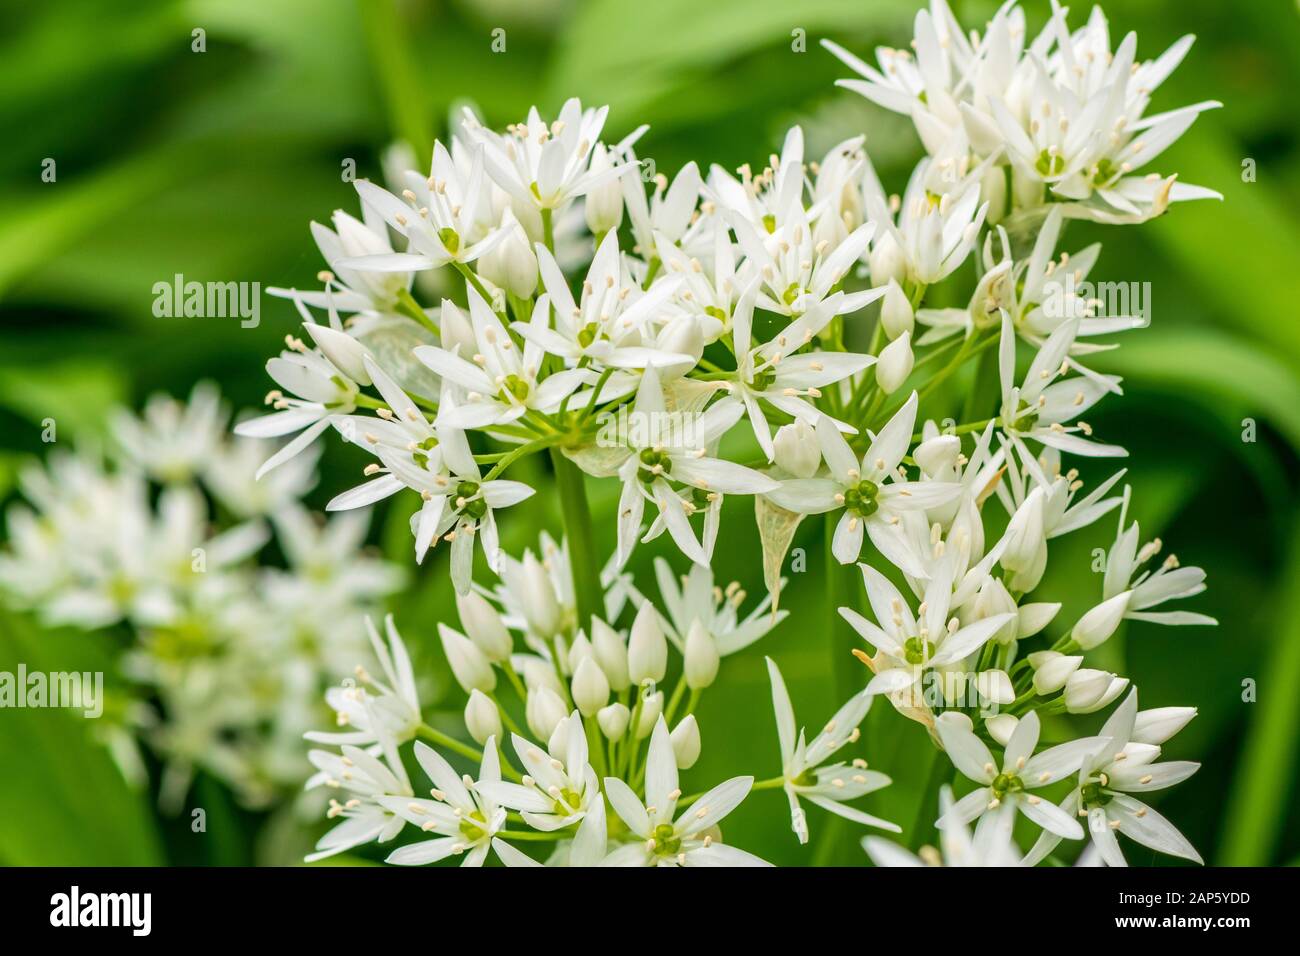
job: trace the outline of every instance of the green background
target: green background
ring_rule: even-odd
[[[761,165],[791,122],[805,125],[811,158],[859,130],[888,188],[900,190],[920,150],[909,122],[831,85],[847,72],[816,43],[825,35],[860,53],[908,41],[916,0],[808,0],[799,4],[734,0],[401,2],[377,0],[214,0],[203,2],[0,3],[0,500],[12,496],[15,467],[41,450],[39,421],[56,417],[61,441],[94,438],[111,401],[138,403],[155,389],[183,396],[198,378],[214,378],[236,406],[256,406],[269,385],[261,366],[299,319],[289,304],[264,297],[261,327],[243,330],[235,319],[155,319],[151,286],[181,272],[189,279],[311,286],[321,264],[306,225],[357,203],[340,170],[352,158],[359,176],[380,177],[379,154],[397,136],[409,137],[422,156],[455,104],[472,101],[495,126],[520,118],[532,102],[552,113],[567,95],[611,105],[608,138],[651,123],[637,151],[670,175],[685,162]],[[1126,396],[1104,402],[1090,420],[1102,437],[1129,447],[1135,516],[1186,563],[1206,567],[1211,590],[1193,603],[1222,622],[1217,630],[1133,624],[1100,651],[1098,661],[1135,679],[1145,706],[1196,705],[1200,716],[1166,748],[1171,758],[1201,760],[1202,771],[1155,802],[1213,864],[1282,864],[1300,859],[1300,829],[1294,815],[1300,674],[1300,564],[1295,475],[1300,436],[1300,240],[1294,91],[1300,87],[1300,24],[1288,0],[1127,0],[1109,5],[1113,41],[1137,29],[1139,57],[1152,58],[1185,31],[1199,35],[1188,59],[1158,93],[1153,111],[1211,98],[1223,100],[1156,164],[1223,193],[1226,201],[1187,204],[1140,228],[1070,227],[1063,249],[1105,239],[1096,279],[1152,282],[1152,328],[1132,333],[1105,368],[1126,376]],[[85,722],[54,711],[0,713],[0,863],[283,862],[276,821],[235,808],[218,785],[202,779],[191,802],[208,810],[207,833],[156,813],[153,794],[128,790]],[[809,521],[796,542],[809,557],[782,600],[793,616],[760,644],[727,662],[699,708],[705,755],[683,785],[693,791],[734,773],[779,773],[763,654],[781,663],[801,722],[819,728],[836,706],[829,662],[819,524]],[[818,841],[827,818],[812,810],[813,845],[800,849],[787,829],[784,798],[758,793],[727,822],[728,840],[779,863],[862,862],[855,826]],[[923,730],[880,708],[868,718],[862,754],[897,781],[867,807],[911,828],[930,752]],[[43,630],[28,618],[0,610],[0,668],[111,668],[111,639]],[[1090,551],[1110,544],[1112,520],[1057,544],[1043,592],[1067,602],[1060,621],[1071,621],[1101,592]],[[444,555],[436,556],[396,608],[403,631],[430,667],[442,668],[433,623],[453,613]],[[738,577],[754,595],[761,589],[750,503],[729,506],[715,566],[721,583]],[[504,545],[515,552],[559,524],[556,502],[540,497],[504,518]],[[312,505],[353,484],[361,457],[333,443]],[[374,539],[405,563],[410,547],[403,502],[381,508]],[[954,1],[959,20],[981,26],[996,4]],[[1094,727],[1098,716],[1047,726],[1051,739]],[[599,516],[612,511],[611,486],[592,487]],[[1025,3],[1033,31],[1044,22],[1047,3]],[[57,183],[40,182],[43,159],[57,160]],[[191,52],[193,29],[206,30],[207,52]],[[1131,863],[1162,862],[1126,843]],[[1257,702],[1242,702],[1244,680],[1257,681]],[[506,52],[491,52],[495,28],[505,29]],[[642,571],[659,548],[646,547],[633,560]],[[1243,419],[1257,422],[1256,441],[1243,441]],[[598,539],[611,545],[611,523],[599,521]],[[454,714],[461,703],[450,691],[440,703]]]

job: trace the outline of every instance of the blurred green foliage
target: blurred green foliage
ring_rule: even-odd
[[[38,5],[8,0],[0,5],[0,325],[0,498],[10,493],[15,463],[41,451],[40,420],[56,417],[61,441],[94,438],[111,400],[138,401],[156,389],[184,395],[197,378],[214,378],[238,406],[256,405],[267,387],[261,364],[298,320],[290,305],[265,299],[261,327],[243,330],[236,320],[154,318],[151,286],[174,276],[308,286],[320,265],[306,223],[357,204],[341,165],[354,158],[359,175],[380,177],[379,154],[397,136],[426,148],[455,104],[472,101],[494,125],[518,119],[532,102],[548,112],[569,95],[611,104],[610,138],[651,123],[638,151],[669,173],[689,159],[731,167],[768,156],[792,121],[806,126],[812,156],[859,130],[888,186],[899,190],[920,149],[909,123],[831,85],[845,71],[816,44],[825,35],[856,51],[906,42],[917,0],[654,0],[463,0],[421,3],[386,0],[70,0]],[[1105,663],[1133,676],[1146,707],[1191,703],[1201,714],[1170,746],[1172,757],[1200,759],[1204,769],[1158,803],[1212,863],[1293,862],[1300,853],[1295,804],[1300,693],[1300,549],[1295,548],[1297,450],[1300,446],[1300,277],[1300,150],[1293,94],[1300,85],[1300,23],[1291,0],[1128,0],[1108,5],[1114,35],[1137,29],[1140,56],[1153,57],[1185,31],[1200,35],[1186,63],[1159,92],[1156,110],[1210,98],[1224,100],[1157,164],[1224,193],[1226,201],[1186,204],[1146,227],[1116,229],[1071,225],[1066,249],[1105,239],[1096,279],[1152,282],[1153,327],[1130,335],[1106,366],[1125,377],[1125,398],[1103,403],[1092,425],[1129,449],[1135,516],[1187,562],[1207,568],[1211,587],[1197,608],[1220,618],[1218,630],[1133,625],[1103,650]],[[206,834],[156,817],[150,795],[128,789],[82,720],[0,711],[0,863],[235,862],[292,857],[273,848],[282,824],[221,807],[214,785],[192,798],[213,814]],[[763,654],[780,661],[801,721],[816,726],[833,710],[819,524],[807,521],[795,543],[810,559],[782,597],[794,614],[774,635],[729,662],[699,709],[705,757],[687,776],[688,789],[734,773],[779,771]],[[869,718],[861,753],[896,780],[868,809],[911,827],[931,757],[924,731],[880,707]],[[780,795],[758,794],[727,821],[734,841],[778,863],[864,862],[850,827],[818,842],[829,821],[814,810],[812,846],[800,849],[785,827],[787,809]],[[89,635],[42,632],[29,620],[0,615],[0,666],[91,667],[108,645]],[[1066,622],[1099,592],[1088,563],[1112,533],[1109,521],[1057,546],[1044,592],[1064,597]],[[429,662],[437,661],[434,621],[454,613],[441,555],[398,608],[400,626]],[[762,587],[749,502],[734,503],[716,572],[758,594]],[[540,496],[504,521],[505,547],[517,550],[559,524],[557,503]],[[317,506],[352,480],[361,462],[350,449],[329,448]],[[407,561],[406,503],[385,508],[375,536],[393,556]],[[993,0],[952,2],[960,19],[974,26],[994,10]],[[612,511],[611,488],[595,488],[597,514]],[[642,548],[633,565],[644,574],[657,548]],[[1243,703],[1244,680],[1258,681],[1258,703]],[[506,53],[491,52],[493,29],[505,29]],[[57,182],[40,181],[44,160],[57,162]],[[1024,4],[1036,29],[1048,4]],[[1244,420],[1258,422],[1257,441],[1243,442]],[[206,52],[191,51],[196,28],[205,30]],[[806,31],[806,53],[792,50],[796,30]],[[1133,849],[1132,863],[1160,862]]]

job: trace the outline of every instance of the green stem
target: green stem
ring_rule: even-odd
[[[544,244],[548,251],[554,253],[554,240],[552,216],[552,210],[548,208],[541,208],[540,213],[543,229],[543,236]]]
[[[830,655],[830,668],[834,676],[837,700],[845,700],[861,688],[861,672],[850,653],[858,643],[854,631],[838,612],[840,606],[854,606],[854,576],[858,573],[855,565],[841,565],[832,552],[835,529],[841,516],[840,512],[833,511],[826,514],[824,525],[826,574],[826,594],[828,621],[827,630]]]
[[[366,0],[358,4],[371,63],[378,74],[392,131],[407,141],[417,156],[428,158],[432,148],[427,131],[428,112],[422,94],[427,85],[422,82],[407,39],[409,32],[401,20],[396,0]]]
[[[463,263],[453,260],[453,266],[462,276],[468,285],[473,287],[486,304],[495,311],[493,297],[482,283],[478,276]]]
[[[398,294],[394,308],[398,313],[414,320],[436,335],[441,342],[440,328],[425,312],[411,294],[409,290],[401,289]]]
[[[552,446],[550,450],[556,477],[569,555],[573,573],[579,628],[589,632],[592,617],[603,615],[600,569],[595,550],[592,521],[582,471],[556,447]]]
[[[944,754],[936,748],[931,748],[931,763],[926,783],[917,807],[917,813],[909,839],[909,848],[915,852],[925,843],[925,837],[933,828],[926,825],[926,821],[937,819],[938,813],[938,798],[941,787],[948,780],[951,770]]]
[[[573,834],[568,830],[544,832],[536,831],[516,831],[503,829],[497,832],[496,836],[506,840],[541,842],[550,842],[569,838]]]

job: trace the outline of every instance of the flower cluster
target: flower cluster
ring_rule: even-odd
[[[159,798],[167,808],[179,808],[197,768],[225,782],[248,804],[258,806],[288,795],[304,771],[300,739],[321,717],[320,693],[343,668],[350,667],[367,651],[363,616],[404,583],[404,570],[361,551],[369,522],[363,513],[321,521],[297,501],[316,481],[314,456],[303,456],[264,482],[253,479],[264,449],[259,442],[225,436],[229,414],[214,387],[200,383],[187,404],[159,394],[150,399],[141,417],[122,409],[113,414],[108,450],[53,451],[46,464],[24,467],[18,484],[28,503],[12,505],[6,514],[9,547],[0,553],[0,590],[12,606],[34,610],[46,624],[99,632],[124,650],[110,694],[102,732],[128,777],[139,780],[145,771],[132,741],[138,736],[165,760]],[[285,563],[258,563],[274,542]]]
[[[1204,573],[1169,558],[1150,571],[1161,542],[1141,543],[1119,470],[1089,489],[1065,459],[1122,457],[1082,417],[1122,384],[1089,363],[1146,318],[1109,311],[1082,289],[1100,249],[1057,251],[1068,219],[1137,224],[1208,191],[1142,172],[1210,103],[1148,115],[1150,95],[1188,51],[1189,39],[1144,63],[1130,34],[1112,51],[1103,14],[1071,33],[1061,8],[1031,42],[1018,6],[1007,2],[981,35],[964,33],[943,0],[918,14],[912,51],[880,50],[878,69],[827,43],[861,78],[842,85],[913,119],[926,152],[900,197],[887,195],[856,134],[811,162],[797,125],[760,170],[687,167],[647,189],[634,148],[645,130],[603,143],[606,113],[569,100],[549,123],[536,111],[499,133],[467,109],[425,171],[409,171],[390,187],[359,181],[360,219],[341,212],[311,230],[328,266],[319,291],[275,290],[299,308],[305,333],[269,362],[272,413],[239,426],[240,435],[293,437],[261,467],[274,476],[331,429],[371,457],[363,483],[334,497],[330,510],[352,510],[402,492],[420,497],[411,525],[415,560],[446,546],[461,625],[437,624],[452,671],[468,695],[464,726],[479,747],[423,721],[397,628],[390,628],[383,675],[330,696],[344,730],[311,738],[343,749],[312,751],[317,783],[340,791],[320,855],[395,838],[410,822],[434,837],[393,851],[392,862],[534,862],[527,848],[549,841],[548,863],[722,865],[756,862],[724,840],[717,822],[756,789],[783,789],[798,839],[808,840],[807,803],[873,827],[894,827],[851,803],[889,782],[857,757],[838,758],[877,695],[923,726],[975,789],[946,804],[939,824],[953,841],[978,817],[973,843],[1002,861],[1021,858],[1008,842],[1018,813],[1045,831],[1030,861],[1090,832],[1105,863],[1123,862],[1115,832],[1169,853],[1196,858],[1174,828],[1130,794],[1174,783],[1195,766],[1151,762],[1191,711],[1138,713],[1133,690],[1098,734],[1040,747],[1045,717],[1095,713],[1121,699],[1129,681],[1088,665],[1087,655],[1129,619],[1172,625],[1212,623],[1200,614],[1160,608],[1203,590]],[[778,667],[769,664],[782,773],[765,781],[736,776],[697,796],[683,796],[677,778],[700,754],[694,702],[717,677],[720,660],[777,626],[782,564],[799,523],[821,514],[834,561],[861,567],[866,603],[838,610],[863,639],[869,679],[809,741],[799,729]],[[1039,593],[1052,540],[1120,514],[1098,602],[1064,629],[1054,623],[1062,605]],[[727,496],[753,497],[769,597],[742,619],[743,590],[715,588],[711,566]],[[544,451],[565,518],[564,537],[516,560],[501,550],[498,520],[535,491],[515,466]],[[661,562],[656,599],[642,593],[625,569],[638,544],[666,534],[690,570],[680,580]],[[598,558],[585,481],[617,481],[616,540],[607,562]],[[976,282],[965,309],[927,306],[927,293],[971,266]],[[413,738],[433,799],[417,798],[398,749]],[[962,396],[966,421],[945,421],[946,399],[972,363],[982,370]],[[458,294],[429,307],[415,298],[430,276]],[[438,749],[473,762],[478,776],[459,774]],[[1066,778],[1079,780],[1069,797],[1051,796]]]

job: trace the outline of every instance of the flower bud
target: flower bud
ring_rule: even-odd
[[[627,649],[620,635],[602,619],[593,616],[592,627],[592,647],[594,656],[604,672],[612,690],[618,692],[625,690],[630,684]]]
[[[525,717],[530,731],[537,740],[548,741],[558,725],[566,716],[565,704],[558,694],[547,687],[540,687],[530,690],[526,704]]]
[[[1045,696],[1061,690],[1083,661],[1083,656],[1067,656],[1055,651],[1041,651],[1029,655],[1029,661],[1034,670],[1033,686],[1036,694]]]
[[[961,452],[961,438],[955,435],[937,435],[921,442],[913,451],[913,458],[917,465],[927,476],[934,477],[948,473],[954,467]]]
[[[490,737],[500,738],[502,734],[502,724],[497,706],[482,692],[476,689],[471,691],[464,713],[464,720],[471,737],[482,746]]]
[[[981,198],[987,201],[988,205],[985,222],[989,226],[995,226],[1003,219],[1006,211],[1007,188],[1005,168],[1000,165],[991,165],[986,171],[981,180],[980,189]]]
[[[325,357],[339,372],[361,385],[368,385],[372,382],[370,376],[364,365],[364,359],[370,352],[365,346],[346,332],[334,329],[329,326],[303,322],[304,328]]]
[[[915,320],[914,310],[908,297],[896,280],[891,278],[886,287],[886,291],[881,301],[880,321],[888,338],[892,340],[904,333],[913,332]]]
[[[1195,707],[1165,707],[1139,712],[1136,717],[1131,741],[1154,745],[1161,745],[1183,728],[1198,713]]]
[[[1002,670],[987,670],[978,674],[976,678],[976,688],[983,701],[994,704],[1002,705],[1012,703],[1016,698],[1013,686],[1008,674]]]
[[[625,732],[630,721],[630,712],[627,706],[619,702],[616,702],[598,710],[596,717],[598,725],[606,738],[612,740],[621,739]]]
[[[687,686],[693,690],[703,689],[711,685],[717,676],[720,662],[720,656],[712,636],[697,618],[691,626],[686,639],[684,653],[684,669]]]
[[[480,257],[477,264],[477,272],[498,287],[521,299],[530,299],[536,290],[538,282],[538,263],[527,236],[512,213],[507,210],[500,227],[506,232],[505,237]]]
[[[548,640],[556,635],[562,627],[562,611],[556,598],[554,589],[544,566],[531,551],[527,551],[522,562],[522,578],[519,582],[522,589],[519,598],[531,631],[541,639]]]
[[[562,685],[552,664],[542,658],[530,655],[523,658],[522,673],[526,689],[530,692],[535,689],[544,687],[550,689],[558,695],[562,693]]]
[[[439,623],[438,627],[442,645],[455,679],[467,693],[475,689],[488,693],[492,692],[496,685],[495,673],[489,660],[479,648],[465,636],[444,624]]]
[[[1061,608],[1061,603],[1037,602],[1021,605],[1018,609],[1019,622],[1018,627],[1018,636],[1023,639],[1034,636],[1043,630],[1054,618]]]
[[[458,347],[462,355],[471,355],[478,351],[472,324],[458,305],[450,300],[444,299],[441,304],[439,315],[442,348],[448,351],[456,351]]]
[[[471,591],[467,594],[455,596],[460,621],[470,639],[491,662],[499,663],[508,659],[513,647],[513,640],[499,613],[481,594]]]
[[[660,691],[647,696],[643,699],[641,713],[635,731],[636,740],[644,739],[650,735],[663,710],[664,702],[664,694]]]
[[[1000,579],[990,576],[985,581],[977,594],[973,603],[973,620],[983,620],[997,615],[1017,612],[1017,604]],[[1007,644],[1015,640],[1018,636],[1016,619],[1011,619],[993,635],[992,640],[1002,644]]]
[[[1091,713],[1103,708],[1115,700],[1128,684],[1128,678],[1120,678],[1111,673],[1093,669],[1083,668],[1073,673],[1065,685],[1064,696],[1067,712],[1081,714]]]
[[[575,674],[578,666],[583,659],[593,657],[594,653],[591,643],[583,632],[579,631],[568,648],[565,656],[568,666],[568,673]]]
[[[875,242],[868,258],[868,262],[872,285],[876,286],[887,285],[890,281],[901,282],[906,276],[906,260],[902,250],[891,231],[885,230]]]
[[[640,685],[646,681],[660,682],[664,677],[667,661],[667,643],[662,631],[656,610],[647,600],[640,608],[632,626],[628,652],[629,677],[634,684]]]
[[[781,469],[798,478],[809,478],[815,474],[821,463],[821,452],[814,427],[803,420],[797,420],[791,424],[784,425],[777,429],[773,442],[774,450],[774,461]]]
[[[673,320],[658,339],[657,347],[660,351],[689,356],[691,361],[679,361],[663,365],[658,367],[661,382],[667,382],[679,378],[692,370],[702,357],[705,344],[703,330],[699,322],[693,316],[682,316]]]
[[[619,176],[606,180],[589,191],[585,198],[585,214],[588,227],[593,234],[599,236],[619,227],[623,217],[623,193]],[[597,143],[592,151],[588,175],[593,175],[604,172],[612,167],[612,161],[604,144]]]
[[[985,725],[991,737],[1005,748],[1019,722],[1019,718],[1008,714],[999,714],[985,720]]]
[[[910,332],[905,331],[882,350],[875,367],[877,383],[885,394],[891,394],[899,388],[911,373],[914,365],[914,357],[912,349]]]
[[[572,695],[575,705],[583,716],[590,717],[606,705],[610,692],[608,680],[594,658],[584,657],[577,666],[571,684]]]
[[[1072,638],[1083,650],[1090,650],[1102,644],[1114,634],[1127,610],[1131,592],[1125,591],[1105,601],[1086,612],[1075,625],[1071,633]]]
[[[701,748],[701,740],[698,725],[694,715],[687,715],[670,734],[670,738],[673,748],[676,764],[679,769],[686,770],[693,766],[700,756]]]

